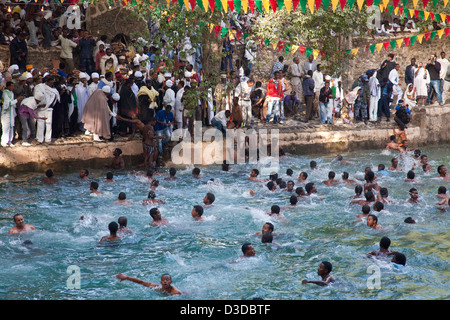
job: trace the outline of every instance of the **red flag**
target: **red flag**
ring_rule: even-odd
[[[342,12],[344,8],[346,3],[346,0],[339,0],[340,2],[341,10]]]
[[[450,28],[445,28],[444,30],[446,37],[448,37],[450,29]]]
[[[385,49],[386,51],[389,45],[389,42],[384,42],[383,45]]]
[[[239,29],[236,33],[236,37],[238,40],[241,39],[242,35],[242,31],[239,31]]]
[[[299,3],[299,0],[292,0],[293,8],[293,10],[295,10]]]
[[[248,2],[250,9],[251,13],[254,13],[255,1],[256,0],[249,0]]]
[[[320,6],[321,6],[322,0],[315,0],[316,7],[316,11],[319,10]]]
[[[398,5],[398,4],[400,0],[393,0],[393,4],[394,8],[399,6]]]
[[[234,10],[234,1],[232,0],[228,0],[228,4],[231,12],[232,11]]]
[[[401,16],[405,15],[404,14],[404,11],[403,7],[399,7],[399,11]]]
[[[276,12],[277,6],[277,0],[270,0],[270,5],[272,8],[273,12]]]
[[[373,4],[373,0],[366,0],[367,6],[369,7]]]
[[[196,0],[189,0],[191,7],[192,10],[194,10],[195,6]]]
[[[404,38],[403,40],[406,46],[409,46],[410,42],[410,37],[406,37],[408,38]]]
[[[215,0],[209,0],[209,3],[210,9],[213,13],[214,12],[215,4]]]
[[[427,41],[428,41],[429,37],[430,39],[431,32],[428,32],[424,33],[424,36]]]
[[[423,5],[424,10],[429,0],[422,0],[423,4]]]
[[[430,12],[430,19],[433,20],[435,19],[435,14],[432,12]]]
[[[220,31],[221,31],[222,27],[219,25],[215,25],[214,28],[215,35],[217,36]]]
[[[301,46],[300,45],[299,50],[301,54],[302,56],[304,52],[305,52],[306,48],[307,47]]]
[[[450,21],[450,15],[446,15],[446,23],[449,23]]]
[[[418,10],[414,10],[414,16],[416,19],[419,13],[419,11]]]
[[[282,51],[280,50],[283,49],[285,44],[284,42],[279,41],[278,44],[278,51]]]

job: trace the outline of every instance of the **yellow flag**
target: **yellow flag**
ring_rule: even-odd
[[[418,0],[412,0],[414,9],[417,7]]]
[[[307,0],[308,6],[310,10],[311,13],[315,12],[314,11],[315,0]]]
[[[376,43],[376,48],[377,52],[381,52],[380,51],[383,46],[383,43],[378,43],[377,45]]]
[[[270,8],[269,7],[269,0],[262,0],[263,6],[266,12],[269,12]],[[223,1],[225,0],[221,0]]]
[[[166,0],[168,6],[170,6],[170,2],[172,2],[170,0]],[[61,0],[61,2],[62,2],[62,1]]]
[[[206,13],[208,10],[209,4],[208,0],[202,0],[203,6]]]
[[[318,49],[313,49],[313,56],[315,60],[318,56],[320,52]]]
[[[273,50],[276,50],[278,45],[279,44],[275,42],[275,43],[272,44],[273,48]]]
[[[400,48],[403,42],[403,39],[398,39],[397,41],[396,39],[397,46]]]
[[[189,0],[183,0],[185,6],[187,11],[189,11],[189,5],[190,7]]]
[[[247,13],[248,9],[248,0],[241,0],[241,2],[242,8],[245,13]]]
[[[299,48],[299,46],[297,45],[292,45],[291,50],[292,55],[294,55],[297,51]],[[443,32],[443,29],[442,30]]]
[[[355,56],[356,56],[359,50],[359,48],[355,48],[351,50],[352,55]]]
[[[225,12],[227,12],[228,6],[227,0],[221,0],[222,6]]]
[[[361,10],[363,5],[365,1],[366,0],[357,0],[357,4],[359,9],[360,12]]]
[[[445,14],[440,14],[440,15],[442,22],[445,22],[446,16]]]
[[[441,38],[444,32],[444,29],[441,29],[437,31],[437,34],[439,38]]]
[[[384,8],[385,9],[383,4],[380,4],[379,6],[381,14],[382,13],[384,12]]]
[[[422,43],[422,42],[424,35],[425,34],[419,34],[418,36],[417,34],[417,40],[420,42],[418,43]]]
[[[394,14],[397,15],[398,15],[399,7],[395,7],[394,10]]]
[[[444,6],[445,8],[449,0],[444,0]]]
[[[292,1],[290,0],[284,0],[284,5],[287,11],[290,13],[292,8]],[[249,0],[245,0],[247,1]]]
[[[383,0],[383,6],[386,8],[390,0]]]
[[[339,0],[331,0],[331,1],[333,12],[335,12],[335,10],[337,6],[337,5],[339,2]]]
[[[424,11],[424,17],[425,21],[429,19],[428,18],[430,14],[430,12]]]
[[[409,13],[411,18],[414,16],[414,10],[413,9],[409,9]]]
[[[210,33],[211,33],[215,26],[214,24],[210,23],[209,25],[210,29]]]

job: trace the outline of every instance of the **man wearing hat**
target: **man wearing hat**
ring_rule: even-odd
[[[89,95],[92,95],[93,92],[98,89],[99,78],[99,74],[97,72],[93,72],[91,75],[92,81],[89,85]]]
[[[172,80],[166,80],[165,83],[165,87],[164,85],[165,92],[163,100],[163,105],[165,106],[169,105],[173,108],[171,109],[174,110],[175,104],[175,93],[173,89],[172,90],[173,82]]]
[[[1,146],[5,147],[9,146],[13,147],[15,145],[12,142],[14,138],[14,129],[16,113],[16,104],[22,100],[22,96],[15,99],[13,94],[14,86],[14,82],[8,81],[5,89],[2,96],[3,103],[1,113],[2,134],[1,139]]]
[[[37,120],[36,138],[39,144],[42,144],[45,139],[45,143],[50,144],[52,136],[52,121],[53,107],[56,102],[60,100],[60,96],[58,91],[54,87],[53,89],[54,80],[52,76],[47,76],[43,78],[43,82],[37,85],[34,90],[34,97],[43,103],[43,107],[36,109],[36,115],[41,118]],[[42,120],[43,117],[47,120]]]
[[[82,72],[79,74],[79,78],[80,82],[76,85],[75,89],[76,99],[77,97],[78,118],[77,122],[78,122],[80,129],[81,131],[82,129],[83,131],[81,118],[83,113],[84,107],[89,98],[89,88],[87,82],[89,77],[86,73]],[[88,132],[85,133],[89,134]]]
[[[89,98],[85,105],[81,119],[84,125],[85,129],[94,134],[93,135],[94,141],[101,141],[100,137],[107,139],[111,139],[110,120],[110,111],[109,107],[108,102],[110,95],[111,89],[109,86],[105,86],[101,89],[97,89]]]

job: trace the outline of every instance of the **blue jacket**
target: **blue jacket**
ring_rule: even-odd
[[[314,95],[314,85],[315,87],[314,80],[310,77],[304,79],[302,85],[303,91],[303,95],[305,96],[309,96]]]

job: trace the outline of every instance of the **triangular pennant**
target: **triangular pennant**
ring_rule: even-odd
[[[399,9],[399,7],[395,7],[394,5],[394,14],[397,15],[398,15]]]
[[[183,5],[186,9],[187,10],[189,11],[190,3],[189,5],[189,0],[183,0]]]
[[[385,11],[385,7],[381,4],[382,5],[379,5],[380,12],[383,13]]]
[[[390,41],[391,48],[394,49],[395,49],[396,45],[396,41],[395,40],[391,40],[393,41]]]
[[[446,14],[446,23],[449,23],[450,21],[450,15]]]
[[[430,0],[422,0],[424,10],[427,5],[429,1]]]
[[[435,40],[434,39],[437,33],[437,30],[432,30],[434,31],[431,31],[430,38],[431,40]]]
[[[393,0],[393,5],[394,7],[398,7],[398,4],[400,0]]]
[[[333,12],[335,12],[335,10],[337,6],[337,5],[339,2],[339,0],[331,0],[331,1]]]
[[[418,36],[417,34],[417,38],[420,44],[421,42],[422,44],[422,40],[424,36],[424,34],[419,34]]]
[[[271,7],[273,12],[276,12],[277,10],[277,1],[275,0],[269,0],[270,6]]]
[[[208,7],[209,5],[208,0],[202,0],[202,6],[206,13],[208,11]]]
[[[351,10],[355,2],[355,0],[347,0],[348,5]]]
[[[359,50],[359,48],[355,48],[351,50],[352,55],[355,56],[356,56]]]
[[[292,5],[294,3],[290,0],[284,0],[284,5],[286,9],[288,12],[289,13],[290,13],[292,9]]]
[[[339,0],[340,5],[341,9],[342,12],[344,8],[347,0]]]
[[[264,42],[265,46],[268,47],[270,43],[270,40],[269,39],[265,39]]]
[[[414,18],[417,18],[419,14],[419,10],[414,10]]]
[[[279,41],[277,45],[278,47],[278,51],[280,51],[284,48],[285,44],[284,42]]]
[[[244,40],[248,37],[250,33],[245,33],[244,31],[243,36]]]
[[[215,25],[214,28],[215,35],[216,37],[221,30],[223,28],[219,25]]]
[[[331,1],[332,0],[322,0],[322,6],[324,10],[327,10],[328,7]]]
[[[450,29],[450,28],[445,28],[444,30],[446,37],[448,37]]]
[[[433,2],[433,6],[434,8],[439,1],[440,0],[434,0],[431,2]]]
[[[292,0],[292,4],[293,8],[291,9],[296,10],[297,7],[299,3],[299,0]],[[286,0],[288,1],[290,0]]]
[[[227,0],[221,0],[222,8],[226,13],[228,10],[228,5]]]
[[[417,7],[418,0],[412,0],[414,9]]]
[[[318,56],[320,52],[320,51],[316,49],[314,49],[312,53],[315,61],[315,58],[316,60]]]
[[[222,9],[222,4],[221,0],[215,0],[215,6],[216,10],[220,12]]]
[[[373,0],[366,0],[366,3],[368,7],[372,6],[373,2]]]
[[[273,50],[276,50],[278,45],[278,43],[274,43],[272,44]]]
[[[211,11],[213,12],[215,7],[215,0],[208,0],[209,2],[209,6]]]
[[[286,44],[284,48],[285,50],[286,55],[290,50],[291,48],[291,44],[287,44],[287,46]]]
[[[377,52],[381,52],[380,51],[383,46],[383,43],[380,43],[376,44],[376,46]]]
[[[397,41],[396,39],[396,43],[398,47],[399,48],[400,48],[403,42],[403,39],[398,39]]]
[[[381,0],[373,0],[373,4],[374,6],[378,6],[380,1]]]
[[[254,13],[255,1],[256,0],[248,0],[248,5],[250,9],[251,13]]]
[[[365,0],[357,0],[357,3],[359,11],[361,11],[363,5]]]
[[[408,9],[409,11],[409,12],[411,19],[414,15],[414,9]]]
[[[311,13],[314,13],[314,10],[315,0],[307,0],[308,6],[309,9]]]
[[[431,20],[435,20],[435,13],[431,12],[430,13],[430,18]]]
[[[428,18],[430,14],[430,12],[425,11],[424,14],[424,19],[427,20],[428,20]]]
[[[248,0],[241,0],[241,6],[245,14],[247,14],[248,10],[248,5],[249,7]]]
[[[281,10],[283,8],[284,4],[284,0],[277,0],[277,6],[278,10]]]
[[[262,5],[262,0],[254,0],[254,3],[260,12],[263,12]],[[249,4],[250,4],[252,0],[249,0]]]
[[[224,27],[223,26],[221,30],[222,32],[222,38],[224,38],[228,33],[229,29]]]
[[[394,10],[394,7],[391,5],[389,5],[388,8],[390,14],[392,15]]]
[[[414,45],[417,38],[417,35],[413,35],[415,36],[410,37],[410,41],[411,45]]]
[[[439,38],[441,38],[444,32],[444,29],[439,29],[441,30],[437,30],[437,34]]]
[[[441,17],[442,22],[445,22],[446,16],[445,14],[440,14],[440,19]]]
[[[431,33],[432,32],[428,32],[424,33],[424,36],[427,42],[429,40]],[[419,41],[421,42],[420,39]]]
[[[211,33],[215,26],[214,24],[209,24],[210,29],[210,33]]]
[[[321,5],[322,1],[323,0],[315,0],[315,3],[316,11],[318,11]]]
[[[291,50],[292,55],[294,55],[299,48],[299,46],[297,45],[292,45]]]
[[[424,11],[421,11],[420,9],[419,14],[421,19],[424,19]]]
[[[445,8],[449,0],[443,0],[444,4],[444,6]]]
[[[191,10],[194,10],[195,8],[196,0],[189,0]]]
[[[408,1],[409,0],[402,0],[403,7],[406,7],[406,5]]]
[[[312,48],[306,48],[306,57],[308,57],[312,54],[313,50]]]
[[[302,12],[304,13],[306,9],[307,1],[308,0],[300,0],[300,4]]]
[[[376,48],[376,45],[374,44],[372,44],[368,46],[372,54],[373,54]]]
[[[402,19],[404,15],[404,11],[403,7],[398,7],[399,9],[399,11],[401,18]]]
[[[390,42],[384,42],[383,45],[386,51],[388,49],[389,43]]]
[[[228,0],[228,5],[230,9],[230,11],[234,11],[236,8],[236,12],[239,12],[240,11],[240,7],[238,11],[236,7],[237,0]],[[239,8],[241,4],[239,0]]]
[[[299,50],[301,55],[303,55],[304,51],[305,53],[306,47],[302,46],[301,46],[300,45]]]
[[[270,5],[269,0],[262,0],[263,7],[265,11],[265,12],[269,12],[270,8]]]
[[[386,8],[390,0],[382,0],[382,1],[384,8]]]
[[[405,44],[405,46],[409,46],[411,38],[409,37],[405,38],[403,40]]]

